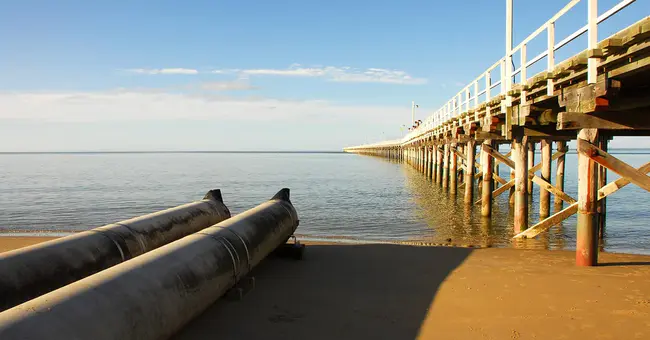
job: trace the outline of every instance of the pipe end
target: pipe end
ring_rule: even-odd
[[[223,199],[222,197],[221,190],[219,189],[214,189],[207,192],[203,199],[207,199],[219,201],[219,202],[223,203]]]
[[[288,188],[283,188],[275,194],[272,198],[272,200],[276,199],[285,201],[290,202],[290,189]]]

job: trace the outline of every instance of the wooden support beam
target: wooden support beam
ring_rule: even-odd
[[[427,178],[430,179],[432,178],[433,163],[432,148],[429,146],[427,146],[425,150],[426,150],[427,160]]]
[[[451,145],[451,150],[455,151],[450,153],[450,167],[449,174],[450,172],[449,183],[449,191],[451,195],[456,195],[457,189],[457,183],[458,175],[456,145]]]
[[[566,153],[566,151],[556,151],[551,158],[552,162],[553,161],[565,155]],[[533,173],[538,171],[541,170],[543,164],[541,162],[530,168],[529,169],[529,173]]]
[[[465,185],[464,196],[464,202],[467,204],[471,204],[473,200],[474,180],[474,166],[472,166],[475,162],[475,140],[471,140],[467,142],[465,147],[466,155],[466,165],[465,172],[465,180],[463,184]]]
[[[518,233],[528,228],[528,202],[527,183],[529,176],[529,172],[528,167],[529,163],[527,158],[528,156],[528,141],[522,129],[513,129],[514,140],[513,145],[513,159],[515,164],[514,175],[514,192],[513,196],[514,204],[514,232]]]
[[[512,238],[532,238],[547,230],[563,221],[567,218],[576,213],[578,209],[578,204],[577,202],[570,205],[566,208],[541,221],[530,228],[519,233]]]
[[[607,111],[603,112],[595,112],[588,114],[577,112],[562,112],[558,115],[557,130],[575,130],[585,128],[593,128],[613,130],[650,130],[650,115],[646,114],[631,114],[612,111]]]
[[[431,145],[427,145],[427,167],[428,165],[427,178],[429,179],[433,179],[434,163],[435,163],[434,158],[434,154],[433,149]]]
[[[493,160],[493,168],[494,166],[493,173],[494,175],[499,176],[500,173],[499,168],[499,164],[498,160]],[[493,145],[493,149],[498,153],[500,154],[499,148],[500,144],[498,143],[494,143]],[[494,185],[493,188],[497,186],[499,182],[498,182],[495,177],[494,181]]]
[[[457,148],[453,148],[453,153],[460,159],[463,164],[466,164],[466,161],[465,156],[462,151],[461,151]]]
[[[514,179],[512,180],[507,182],[503,185],[495,189],[492,193],[492,199],[496,198],[497,197],[505,192],[514,186],[515,182]],[[473,204],[477,205],[482,203],[484,198],[480,198]]]
[[[537,184],[543,189],[540,193],[552,193],[560,196],[560,198],[567,201],[575,200],[563,192],[559,191],[549,183],[549,181],[534,175],[534,171],[535,172],[543,168],[544,163],[543,162],[528,170],[529,176],[532,181]],[[493,148],[484,144],[482,146],[482,151],[488,154],[502,163],[512,168],[514,168],[515,165],[513,161],[507,158],[506,158]],[[558,152],[552,156],[554,157],[549,157],[549,160],[555,159],[565,154],[565,152]],[[503,182],[504,185],[509,183],[499,177]],[[499,176],[493,174],[494,178]],[[550,201],[550,195],[549,197],[549,203]],[[499,194],[503,192],[499,192]],[[479,200],[477,203],[481,201]]]
[[[537,176],[532,176],[532,180],[535,184],[539,185],[542,190],[541,192],[545,192],[547,193],[556,195],[560,199],[570,204],[574,203],[577,201],[564,192],[560,190],[555,186],[549,182],[544,180],[544,179]]]
[[[426,177],[426,160],[427,162],[426,155],[426,147],[424,146],[422,147],[421,148],[420,154],[421,158],[421,166],[420,166],[422,174]]]
[[[513,139],[511,146],[511,150],[505,155],[508,156],[515,162],[515,166],[517,165],[516,164],[513,151],[515,149],[516,145],[516,141]],[[509,191],[509,203],[510,205],[514,205],[515,194],[515,190],[514,185]],[[510,180],[514,180],[515,178],[515,171],[512,167],[510,170]],[[513,129],[519,129],[519,127],[517,127]]]
[[[582,87],[563,90],[558,98],[560,107],[564,107],[567,112],[571,112],[590,113],[598,111],[606,111],[609,106],[609,98],[615,96],[620,90],[621,85],[620,81],[610,78],[603,78],[596,84],[589,84]],[[558,123],[560,122],[560,118],[558,114]]]
[[[450,146],[447,142],[444,146],[443,163],[442,188],[446,191],[448,188],[449,180],[448,182],[449,174],[449,158],[450,152],[449,146]]]
[[[552,145],[552,141],[547,140],[543,140],[540,142],[541,148],[541,162],[542,166],[541,171],[541,176],[542,184],[533,177],[533,182],[538,183],[543,189],[545,184],[550,184],[551,170],[552,160],[551,162]],[[550,194],[549,190],[540,190],[540,194],[539,198],[540,202],[539,214],[542,220],[550,215]]]
[[[463,174],[465,173],[465,169],[464,168],[463,163],[465,159],[464,152],[464,146],[462,145],[457,144],[456,149],[457,150],[461,152],[458,156],[457,154],[457,162],[459,162],[459,165],[457,165],[457,186],[463,183],[464,182],[464,178]],[[458,161],[459,158],[460,161]]]
[[[606,185],[599,189],[598,194],[598,199],[601,200],[614,193],[627,185],[631,183],[629,179],[624,177],[622,177]],[[637,169],[640,172],[646,174],[650,173],[650,162],[646,163]]]
[[[482,151],[493,157],[495,160],[508,166],[511,168],[514,168],[514,162],[501,154],[492,147],[486,143],[482,144]]]
[[[577,145],[579,156],[582,155],[616,173],[623,177],[628,178],[631,182],[648,191],[650,191],[650,177],[635,169],[631,166],[595,146],[595,145],[588,141],[583,139],[579,139]]]
[[[499,183],[503,185],[507,183],[509,181],[507,181],[501,177],[493,173],[492,175],[495,180]],[[477,179],[482,176],[482,166],[477,162],[476,161],[475,166],[478,171],[478,172],[475,176]],[[482,154],[482,150],[483,149],[479,150]]]
[[[492,150],[492,140],[486,138],[483,142],[481,150],[481,162],[483,175],[482,178],[482,200],[481,215],[486,217],[491,215],[492,208],[492,204],[493,172],[493,159],[487,151]]]
[[[606,198],[598,200],[597,207],[599,214],[598,228],[599,232],[599,240],[602,242],[606,226]],[[598,190],[607,184],[607,168],[603,166],[598,166]],[[609,151],[608,150],[608,144],[609,138],[601,135],[599,139],[599,148],[605,152]]]
[[[539,139],[539,138],[546,139],[557,139],[562,138],[575,139],[576,135],[574,131],[558,130],[557,131],[556,124],[551,125],[536,125],[528,126],[524,127],[524,134],[529,137]]]
[[[491,132],[490,132],[477,131],[474,137],[478,140],[509,140],[500,134]]]
[[[538,223],[529,229],[522,232],[514,236],[513,238],[532,238],[560,223],[567,218],[577,212],[578,204],[576,202],[559,212]],[[598,192],[598,199],[599,201],[616,192],[630,183],[628,179],[622,177],[602,187]],[[650,173],[650,161],[639,168],[638,171],[645,173]]]
[[[423,173],[424,173],[424,167],[425,163],[424,156],[424,147],[419,147],[418,150],[418,170]]]
[[[432,154],[432,169],[431,173],[432,182],[437,183],[437,166],[438,162],[437,151],[437,147],[434,145],[431,150]]]
[[[565,166],[565,156],[563,155],[557,159],[556,166],[556,188],[561,191],[564,191],[565,182],[564,178]],[[556,143],[558,152],[564,152],[568,151],[567,145],[565,141],[559,141]],[[561,208],[563,205],[563,201],[560,197],[556,195],[554,199],[555,206]]]
[[[598,135],[598,129],[583,129],[579,131],[577,143],[578,147],[578,217],[576,243],[576,265],[581,266],[593,266],[597,264],[598,260],[598,228],[597,223],[598,215],[596,207],[597,197],[597,187],[596,164],[591,156],[598,156],[597,148],[592,143],[596,142]],[[650,188],[650,178],[648,178],[649,186]]]
[[[443,154],[438,146],[437,148],[436,146],[436,182],[439,186],[440,185],[442,184],[442,180]]]
[[[423,145],[420,149],[420,170],[425,176],[426,174],[426,149]]]
[[[411,159],[412,157],[411,163],[411,165],[414,169],[416,166],[416,151],[415,147],[412,147],[411,150]]]
[[[533,168],[534,164],[535,156],[535,143],[533,142],[529,142],[528,149],[528,168],[529,170]],[[532,196],[533,192],[533,186],[532,179],[529,177],[527,181],[527,191],[529,196]]]

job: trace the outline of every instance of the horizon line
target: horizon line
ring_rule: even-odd
[[[177,150],[179,151],[167,150],[152,151],[144,150],[120,151],[111,150],[113,151],[0,151],[0,155],[23,154],[143,154],[148,153],[152,154],[157,153],[165,154],[180,153],[347,153],[342,150],[273,150]]]

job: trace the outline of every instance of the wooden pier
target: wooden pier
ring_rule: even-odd
[[[581,0],[572,0],[557,14],[517,46],[512,47],[512,0],[507,0],[506,54],[402,139],[346,148],[346,152],[374,155],[402,161],[416,168],[451,195],[462,193],[465,204],[481,204],[480,215],[490,217],[495,197],[508,193],[514,218],[513,238],[532,238],[546,231],[574,214],[578,213],[576,255],[576,265],[590,266],[598,264],[598,243],[606,224],[606,198],[631,182],[650,192],[650,161],[637,169],[607,153],[608,141],[617,136],[650,136],[650,16],[599,42],[597,38],[598,25],[635,1],[622,1],[598,16],[597,0],[588,0],[587,25],[559,42],[555,42],[555,22]],[[572,197],[564,192],[565,156],[568,150],[567,142],[574,139],[578,155],[578,197]],[[586,50],[558,64],[554,60],[555,51],[583,34],[587,35],[588,45]],[[544,32],[548,37],[547,51],[529,60],[526,54],[527,43]],[[539,222],[530,226],[529,199],[535,187],[540,191]],[[527,77],[527,68],[545,58],[547,63],[546,71]],[[500,165],[511,168],[510,178],[501,178],[495,168]],[[611,183],[607,182],[607,170],[622,176]],[[508,154],[502,154],[498,148],[503,144],[511,146]],[[515,57],[520,57],[519,68],[509,67]],[[541,158],[535,165],[534,149],[540,150]],[[553,163],[556,167],[556,177],[551,179]],[[494,82],[493,74],[500,74],[499,81]],[[552,215],[551,201],[556,212]]]

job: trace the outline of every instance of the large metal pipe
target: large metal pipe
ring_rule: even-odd
[[[289,199],[289,189],[283,189],[269,201],[227,220],[116,266],[0,313],[0,339],[49,339],[53,340],[90,339],[96,340],[121,339],[166,339],[213,303],[265,257],[287,241],[298,226],[298,216]]]
[[[220,189],[209,191],[202,200],[127,220],[24,248],[0,254],[0,311],[4,310],[66,285],[191,234],[230,217],[230,212],[223,202]]]

